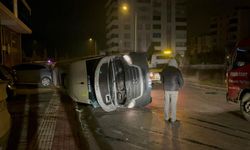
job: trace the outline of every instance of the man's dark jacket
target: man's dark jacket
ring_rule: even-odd
[[[164,85],[164,90],[171,91],[177,91],[182,87],[184,83],[183,78],[181,72],[178,68],[171,66],[166,66],[161,73],[161,79]]]

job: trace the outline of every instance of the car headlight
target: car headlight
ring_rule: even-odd
[[[132,61],[130,56],[126,55],[123,56],[123,57],[126,62],[130,65],[132,65]]]
[[[132,108],[135,107],[135,101],[133,100],[128,104],[128,108]]]

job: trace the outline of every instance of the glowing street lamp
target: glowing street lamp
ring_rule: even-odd
[[[135,10],[134,17],[134,52],[137,52],[137,13]],[[124,3],[121,5],[121,9],[123,13],[128,13],[129,11],[129,9],[128,4]]]
[[[94,42],[94,55],[97,55],[97,47],[96,40],[92,39],[94,38],[89,38],[89,42],[91,43]]]
[[[128,11],[128,6],[125,4],[122,5],[122,10],[126,12]]]

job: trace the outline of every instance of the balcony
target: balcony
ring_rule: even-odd
[[[21,0],[0,0],[0,21],[1,25],[7,26],[9,28],[18,33],[26,34],[30,34],[32,33],[31,26],[31,10],[27,3],[25,1]]]
[[[23,22],[29,27],[31,27],[31,13],[30,9],[27,8],[24,3],[20,0],[18,0],[18,18]]]
[[[11,11],[14,13],[13,10],[13,1],[11,0],[0,0],[0,2],[4,5]]]

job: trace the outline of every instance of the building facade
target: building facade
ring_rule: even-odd
[[[250,38],[250,8],[244,8],[235,8],[232,13],[219,16],[212,17],[210,20],[210,27],[206,34],[194,37],[189,38],[188,54],[191,60],[189,61],[192,63],[203,63],[205,60],[205,63],[223,63],[227,53],[232,49],[237,42],[243,39]],[[222,60],[220,61],[216,61],[210,58],[216,58],[216,60]]]
[[[107,18],[106,23],[106,28],[107,34],[106,34],[108,50],[110,52],[119,52],[119,53],[135,51],[140,52],[148,52],[149,47],[153,45],[155,52],[152,58],[152,64],[154,68],[159,64],[163,64],[167,62],[167,60],[162,51],[169,49],[173,52],[173,55],[179,54],[183,57],[186,50],[186,30],[187,26],[186,15],[186,0],[109,0],[106,4],[106,14]],[[126,10],[123,10],[122,6],[126,6]]]
[[[250,38],[250,8],[236,8],[232,13],[225,16],[221,16],[213,17],[211,20],[210,29],[210,33],[213,43],[214,49],[217,50],[222,50],[222,51],[232,47],[237,42],[241,40],[246,38]]]
[[[21,38],[21,34],[30,34],[32,33],[31,26],[31,9],[28,4],[25,0],[0,0],[0,63],[7,66],[12,66],[14,65],[22,62],[22,57]]]

